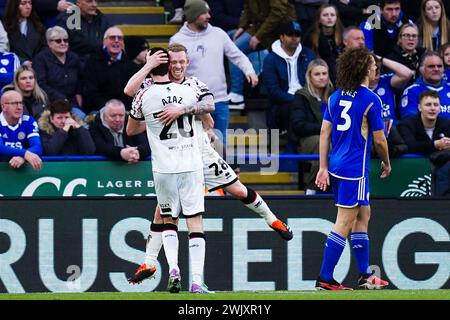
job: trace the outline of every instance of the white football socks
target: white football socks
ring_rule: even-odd
[[[191,267],[192,281],[193,283],[202,284],[203,282],[203,277],[205,257],[205,251],[206,243],[204,238],[201,237],[189,238],[189,252],[191,263]]]
[[[146,266],[151,266],[155,264],[157,260],[160,251],[163,244],[162,237],[162,231],[157,231],[159,232],[153,231],[151,230],[148,238],[146,243],[146,247],[144,263],[148,265]]]
[[[164,230],[162,233],[162,239],[165,253],[168,265],[169,265],[169,272],[174,269],[178,270],[179,272],[178,261],[178,251],[179,243],[178,238],[177,231],[173,230]]]
[[[256,197],[254,201],[253,202],[249,204],[245,204],[245,206],[255,212],[264,219],[269,226],[272,225],[273,222],[277,220],[277,218],[270,209],[267,204],[261,197],[258,193],[254,192],[256,193]]]

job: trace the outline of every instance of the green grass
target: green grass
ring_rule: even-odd
[[[234,292],[224,291],[220,291],[215,294],[207,295],[196,295],[183,292],[176,294],[172,294],[165,292],[133,293],[114,292],[84,293],[36,293],[14,294],[0,294],[0,300],[450,300],[450,290],[442,290],[406,290],[350,291],[341,291],[337,292],[323,291],[266,291],[256,292],[240,291]]]

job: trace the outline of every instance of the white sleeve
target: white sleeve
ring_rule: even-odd
[[[133,99],[132,106],[130,112],[130,117],[136,120],[140,120],[140,121],[144,120],[144,116],[142,110],[143,98],[145,93],[149,88],[150,87],[143,89],[142,89],[137,92]]]
[[[10,48],[9,43],[7,32],[5,30],[1,21],[0,22],[0,52],[9,52]]]
[[[195,83],[194,87],[196,94],[197,100],[200,101],[203,97],[207,95],[211,95],[213,96],[212,92],[211,92],[206,84],[197,78],[196,77],[192,77],[192,81]]]

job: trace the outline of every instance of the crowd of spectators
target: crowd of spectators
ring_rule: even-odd
[[[3,160],[8,160],[12,168],[20,168],[27,160],[36,170],[41,167],[41,156],[100,155],[130,163],[135,163],[150,156],[146,134],[129,137],[123,132],[127,122],[127,111],[131,106],[131,99],[123,93],[123,89],[131,75],[144,64],[149,45],[143,37],[125,38],[122,31],[110,23],[108,19],[97,7],[98,0],[7,0],[2,10],[2,19],[0,23],[0,43],[1,127],[0,153]],[[74,5],[78,6],[80,14],[80,27],[72,26],[70,20],[75,9]]]
[[[379,78],[369,86],[383,101],[383,116],[386,126],[385,134],[396,148],[391,149],[393,156],[421,150],[410,147],[410,130],[396,130],[426,109],[419,106],[422,92],[432,90],[439,94],[438,118],[450,118],[450,40],[449,1],[435,0],[341,0],[331,1],[273,0],[269,1],[229,0],[187,0],[172,2],[174,11],[169,23],[183,23],[180,30],[169,40],[187,46],[190,62],[188,75],[194,75],[206,83],[215,96],[216,110],[212,115],[223,142],[226,143],[230,104],[245,104],[244,79],[252,86],[261,85],[267,94],[267,128],[285,130],[293,151],[303,153],[316,153],[321,111],[333,89],[336,76],[336,62],[342,52],[350,48],[367,46],[379,63]],[[122,92],[129,78],[144,64],[148,45],[142,37],[125,37],[121,29],[113,25],[97,6],[99,0],[8,0],[0,10],[3,14],[0,26],[0,83],[3,95],[9,90],[21,96],[15,103],[15,114],[33,119],[45,138],[43,154],[66,154],[70,153],[99,154],[131,163],[141,160],[149,154],[145,138],[135,140],[125,136],[123,130],[132,99]],[[258,76],[250,52],[268,51],[262,63],[262,73]],[[76,28],[69,23],[74,4],[80,8],[80,26]],[[90,144],[75,147],[75,139],[85,135],[90,134],[94,147]],[[312,188],[311,179],[317,164],[311,163],[311,176],[305,176],[305,183]],[[55,139],[60,144],[71,143],[59,148],[49,148],[48,142]],[[437,135],[426,134],[432,144]],[[2,111],[9,109],[7,100],[2,106]],[[120,119],[120,126],[111,119]],[[230,76],[227,83],[227,64]],[[113,108],[115,116],[108,116]]]
[[[287,131],[287,148],[302,153],[317,153],[317,138],[321,120],[317,110],[326,103],[326,98],[314,92],[307,70],[323,68],[332,87],[336,77],[336,62],[342,52],[348,48],[367,47],[373,52],[379,66],[377,79],[369,87],[379,96],[383,104],[382,115],[392,157],[417,150],[409,148],[410,137],[404,137],[405,131],[396,129],[398,125],[420,112],[419,97],[422,92],[431,89],[439,93],[440,108],[436,112],[443,118],[448,118],[450,103],[449,67],[450,63],[450,27],[448,17],[449,6],[440,0],[422,0],[417,5],[418,10],[414,10],[402,0],[352,1],[279,1],[262,2],[256,1],[235,1],[233,8],[244,6],[236,31],[228,25],[226,29],[238,48],[246,54],[252,51],[266,49],[270,51],[263,62],[263,71],[259,79],[267,93],[267,128]],[[236,68],[230,64],[229,104],[235,104],[235,100],[242,100],[241,80],[236,81]],[[305,172],[304,181],[307,191],[315,192],[311,178],[317,169],[312,161],[310,170]],[[214,12],[224,12],[227,6],[211,0],[211,21],[224,22],[214,18]],[[277,31],[278,37],[274,39],[267,33],[263,40],[258,37],[263,31]],[[325,66],[316,66],[312,61],[324,61]],[[436,139],[436,135],[428,135],[431,144]],[[276,20],[277,13],[284,15],[284,19]],[[189,6],[201,0],[188,0]],[[290,17],[292,12],[297,12],[297,18]],[[266,11],[266,6],[270,7],[270,16]],[[249,23],[249,11],[253,20]],[[254,30],[246,29],[250,25]],[[212,74],[207,72],[205,78]],[[266,44],[269,39],[270,47]]]

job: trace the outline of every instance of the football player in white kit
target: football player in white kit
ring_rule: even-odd
[[[198,138],[202,154],[204,176],[207,190],[211,191],[223,188],[234,197],[243,201],[246,206],[260,215],[283,239],[288,240],[292,239],[293,235],[289,227],[275,216],[260,195],[240,182],[234,171],[218,153],[211,147],[209,135],[205,133]],[[194,77],[185,78],[185,72],[189,62],[187,56],[186,48],[182,44],[169,44],[170,66],[169,76],[172,81],[194,88],[197,92],[198,104],[194,106],[186,106],[182,108],[174,105],[168,106],[160,115],[160,120],[166,123],[173,121],[186,114],[201,114],[196,120],[198,127],[202,126],[201,119],[203,123],[203,127],[208,130],[213,128],[213,122],[209,112],[214,111],[214,100],[212,94],[204,83]],[[157,206],[147,242],[145,261],[129,279],[130,283],[139,283],[143,280],[152,276],[156,271],[155,265],[161,246],[161,227],[162,223],[159,213],[159,207]],[[126,94],[133,95],[141,86],[146,87],[151,86],[153,80],[145,78],[152,68],[166,61],[161,51],[148,56],[146,65],[131,78],[124,90]],[[135,100],[140,99],[140,92],[135,96]]]
[[[152,167],[156,193],[162,219],[162,240],[170,272],[168,290],[176,294],[181,288],[181,280],[178,262],[178,251],[177,220],[181,211],[185,217],[189,233],[189,248],[191,260],[192,284],[190,291],[194,293],[204,293],[207,289],[203,282],[203,274],[205,254],[205,238],[203,232],[202,214],[204,213],[204,188],[203,165],[197,137],[200,133],[194,123],[194,115],[185,115],[170,123],[163,123],[159,118],[164,109],[171,104],[190,106],[197,104],[197,97],[195,91],[190,87],[171,82],[168,77],[169,63],[164,63],[151,70],[151,76],[154,81],[153,85],[144,89],[139,93],[140,99],[133,101],[130,117],[127,127],[127,134],[131,135],[146,131],[152,152]],[[168,55],[167,50],[155,48],[151,52],[162,50]]]

